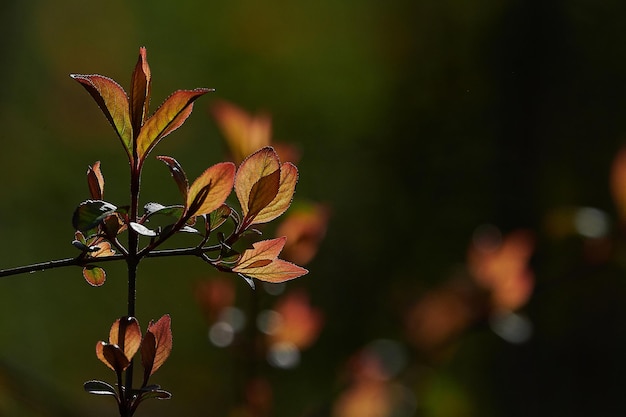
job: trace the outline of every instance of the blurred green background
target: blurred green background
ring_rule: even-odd
[[[208,109],[213,99],[227,99],[251,111],[265,110],[272,113],[275,139],[296,145],[302,153],[296,199],[328,204],[332,212],[327,234],[307,276],[287,285],[308,292],[311,304],[323,312],[325,324],[315,344],[303,352],[299,366],[288,370],[258,365],[273,387],[271,416],[394,417],[423,416],[623,416],[626,410],[623,394],[626,388],[626,259],[624,235],[609,186],[610,168],[626,134],[626,2],[456,0],[331,1],[108,1],[104,2],[4,0],[0,5],[0,50],[2,54],[0,101],[0,269],[74,255],[71,212],[88,194],[84,174],[88,165],[102,160],[107,200],[123,205],[127,200],[127,164],[118,140],[89,96],[68,74],[104,74],[127,88],[140,46],[146,46],[153,76],[152,109],[177,88],[213,87],[217,93],[199,99],[188,122],[160,145],[155,153],[174,156],[193,178],[228,152]],[[125,279],[123,266],[108,264],[106,285],[92,289],[74,268],[0,279],[0,416],[115,416],[113,400],[84,394],[81,383],[94,378],[113,381],[113,374],[95,358],[94,345],[106,337],[112,321],[125,313]],[[217,275],[196,259],[154,259],[141,266],[137,310],[142,326],[168,312],[173,316],[174,348],[171,358],[152,380],[174,393],[172,401],[145,403],[136,415],[233,416],[241,395],[237,374],[242,359],[210,343],[207,324],[194,297],[194,286]],[[485,314],[474,320],[433,355],[412,343],[405,327],[407,312],[429,292],[461,274],[467,280],[467,253],[477,226],[492,223],[504,235],[521,228],[534,232],[535,244],[530,264],[535,282],[533,294],[517,313],[533,331],[521,344],[499,336]],[[382,338],[400,365],[381,379],[402,395],[396,408],[357,415],[342,411],[337,404],[350,387],[351,360],[358,351]],[[143,201],[176,202],[177,191],[162,164],[150,159],[145,166]],[[604,228],[590,234],[574,227],[579,207],[591,207]],[[252,291],[235,276],[238,304],[246,305]],[[259,303],[271,305],[273,296],[258,290]]]

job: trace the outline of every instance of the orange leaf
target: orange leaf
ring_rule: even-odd
[[[253,248],[244,251],[236,266],[231,271],[240,273],[246,276],[268,282],[281,282],[304,275],[309,272],[307,270],[294,264],[277,258],[285,243],[286,237],[279,238],[261,241],[253,244]]]
[[[254,152],[266,146],[270,146],[271,134],[271,118],[266,114],[250,115],[240,108],[232,104],[225,101],[219,101],[213,105],[212,112],[220,129],[225,137],[234,160],[238,165],[248,156]]]
[[[279,190],[281,173],[279,169],[270,174],[262,177],[253,186],[249,194],[247,218],[251,220],[256,218],[259,213],[272,202],[277,195]]]
[[[123,88],[117,83],[110,78],[99,75],[89,75],[71,74],[70,76],[81,84],[90,94],[94,99],[111,125],[112,125],[121,141],[129,157],[132,161],[133,147],[133,135],[130,117],[128,98]]]
[[[128,360],[131,360],[139,348],[141,341],[141,333],[139,325],[135,317],[124,317],[115,321],[110,329],[109,340],[110,344],[118,345]]]
[[[311,261],[317,253],[319,246],[325,235],[330,215],[330,210],[327,206],[320,204],[312,205],[299,205],[296,209],[292,208],[288,215],[280,224],[277,228],[275,234],[279,236],[286,236],[287,242],[282,252],[284,258],[300,265],[305,265]]]
[[[231,193],[233,187],[235,175],[235,165],[230,162],[223,162],[212,166],[203,172],[192,184],[187,194],[187,198],[186,207],[190,216],[196,216],[209,213],[220,207]]]
[[[262,281],[274,283],[279,283],[302,276],[308,273],[308,270],[292,263],[279,259],[275,259],[271,263],[259,267],[255,267],[252,265],[245,268],[234,267],[232,271],[240,273],[248,277],[258,279]]]
[[[212,90],[204,88],[199,88],[192,90],[181,90],[176,92],[169,96],[150,118],[145,122],[137,138],[137,154],[141,161],[161,139],[180,127],[192,112],[193,103],[196,99]]]
[[[130,116],[134,133],[138,134],[148,113],[151,85],[151,72],[147,61],[146,52],[146,47],[140,48],[139,57],[132,76],[130,90]]]
[[[253,219],[266,211],[266,209],[278,196],[283,178],[279,158],[273,148],[269,147],[265,147],[251,155],[239,166],[235,180],[235,190],[239,201],[241,205],[244,217],[251,225]],[[277,171],[279,172],[278,185],[275,196],[269,202],[267,197],[274,195],[274,190],[276,186],[275,178],[270,175],[276,176]],[[260,198],[259,203],[253,200]],[[271,177],[266,180],[265,177]],[[256,185],[260,183],[264,185]]]
[[[280,182],[278,192],[275,198],[262,210],[256,215],[252,224],[257,224],[266,223],[273,220],[283,214],[288,209],[291,204],[295,190],[295,188],[298,178],[298,171],[295,165],[288,163],[284,163],[281,168],[280,175]]]
[[[104,179],[100,169],[100,160],[94,163],[93,167],[89,166],[87,172],[88,187],[89,187],[91,198],[97,200],[103,200]]]
[[[312,345],[317,338],[322,328],[323,317],[321,311],[311,306],[307,294],[301,291],[298,291],[288,294],[280,300],[274,309],[281,317],[275,329],[273,329],[269,336],[272,343],[290,343],[298,347],[298,349],[305,349]]]
[[[148,376],[154,373],[166,361],[170,354],[172,349],[172,343],[171,320],[169,315],[163,315],[157,322],[149,324],[146,336],[142,345],[142,359],[146,372]],[[146,343],[146,347],[143,346]]]
[[[260,241],[253,243],[253,248],[245,250],[238,262],[236,268],[245,268],[260,260],[273,260],[277,258],[285,244],[287,238],[283,237]],[[238,272],[235,268],[233,271]]]
[[[92,265],[88,265],[83,268],[83,276],[88,283],[93,286],[99,286],[103,285],[106,279],[106,272],[100,267]]]

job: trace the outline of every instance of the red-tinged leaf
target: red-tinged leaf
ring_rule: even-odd
[[[128,360],[130,361],[137,351],[141,343],[141,330],[135,317],[123,317],[114,322],[110,330],[109,337],[109,343],[119,346]]]
[[[280,175],[280,183],[277,195],[268,205],[257,214],[251,224],[257,224],[266,223],[273,220],[281,215],[290,207],[293,197],[295,191],[295,187],[298,179],[298,171],[294,164],[288,163],[284,163],[281,168]]]
[[[253,220],[260,212],[272,202],[277,195],[279,190],[281,173],[279,169],[272,173],[259,179],[253,186],[250,192],[248,203],[248,210],[245,219]]]
[[[235,191],[242,209],[245,218],[248,213],[250,205],[251,192],[254,186],[263,178],[280,170],[280,163],[277,153],[270,147],[265,147],[246,158],[237,171],[235,182]]]
[[[236,266],[233,270],[235,272],[242,272],[242,269],[248,268],[251,265],[260,260],[268,260],[272,261],[278,257],[287,240],[284,236],[279,238],[265,240],[253,243],[253,247],[244,251]]]
[[[235,164],[228,162],[223,162],[212,166],[203,172],[194,182],[188,190],[186,206],[189,211],[188,215],[192,216],[196,216],[210,213],[220,207],[231,193],[233,187],[235,174]],[[198,197],[201,192],[206,194],[200,202]]]
[[[239,164],[248,156],[260,149],[270,145],[271,135],[271,118],[266,114],[250,115],[240,108],[232,104],[225,101],[219,101],[212,106],[212,113],[227,142],[235,163]]]
[[[70,76],[81,84],[90,94],[94,99],[111,125],[112,125],[121,141],[130,159],[132,160],[133,148],[133,135],[129,109],[129,103],[128,98],[123,88],[117,83],[110,78],[99,75],[89,75],[71,74]]]
[[[147,60],[145,47],[141,47],[139,53],[139,57],[132,76],[130,91],[130,114],[133,130],[136,136],[139,132],[148,113],[151,88],[151,72]]]
[[[292,263],[279,259],[275,259],[270,263],[259,267],[255,267],[258,261],[251,264],[244,268],[237,267],[232,270],[251,278],[255,278],[266,282],[279,283],[299,277],[308,273],[308,270]]]
[[[126,357],[120,348],[116,345],[107,343],[101,341],[96,344],[96,354],[98,358],[106,365],[117,373],[119,374],[129,366],[130,362]]]
[[[166,156],[158,156],[157,159],[165,163],[168,167],[172,176],[178,187],[183,197],[183,200],[186,201],[189,187],[188,179],[181,165],[173,158]]]
[[[141,344],[141,355],[142,365],[144,369],[144,374],[143,385],[146,385],[150,376],[152,372],[156,355],[157,343],[154,334],[148,331],[144,337]]]
[[[147,374],[149,369],[149,375],[152,375],[166,361],[170,354],[172,349],[172,343],[171,320],[169,315],[165,315],[156,322],[149,324],[146,335],[142,344],[142,361]],[[154,354],[151,353],[153,344],[152,339],[154,337]],[[147,354],[144,359],[144,352]],[[146,344],[145,349],[143,344]]]
[[[180,127],[191,113],[194,101],[201,96],[213,90],[203,88],[191,90],[181,90],[174,93],[165,100],[165,101],[156,111],[144,124],[137,138],[137,153],[139,158],[143,159],[159,141],[173,131]]]
[[[100,165],[100,160],[94,163],[93,167],[89,166],[87,172],[88,188],[89,186],[90,194],[91,198],[97,200],[103,200],[104,182],[104,178],[101,172]]]
[[[106,279],[106,274],[105,270],[100,267],[92,265],[87,265],[89,266],[84,267],[82,272],[83,276],[88,283],[93,286],[97,287],[103,285]]]

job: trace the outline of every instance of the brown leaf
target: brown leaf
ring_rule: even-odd
[[[96,354],[99,359],[106,365],[117,373],[120,373],[124,370],[129,366],[130,362],[126,357],[120,348],[116,345],[107,343],[101,341],[96,344]]]
[[[188,181],[185,173],[180,164],[173,158],[166,156],[158,156],[157,159],[165,163],[168,167],[172,176],[178,187],[185,201],[187,200],[187,195],[189,187]]]

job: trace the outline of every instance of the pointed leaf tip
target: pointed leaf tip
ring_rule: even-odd
[[[132,148],[133,135],[130,115],[128,98],[123,88],[115,81],[105,76],[97,75],[70,74],[70,77],[80,83],[89,93],[96,102],[105,116],[116,132],[122,143],[130,159],[132,160]]]
[[[193,103],[196,99],[213,90],[206,88],[200,88],[192,90],[180,90],[175,92],[166,99],[150,118],[146,120],[137,138],[137,153],[140,159],[145,159],[146,155],[152,150],[160,140],[181,126],[192,112],[193,107]]]
[[[186,205],[190,216],[197,216],[210,213],[219,208],[230,194],[233,188],[235,173],[235,165],[230,162],[224,162],[213,165],[203,172],[193,183],[189,189]],[[204,197],[200,194],[206,194]]]

